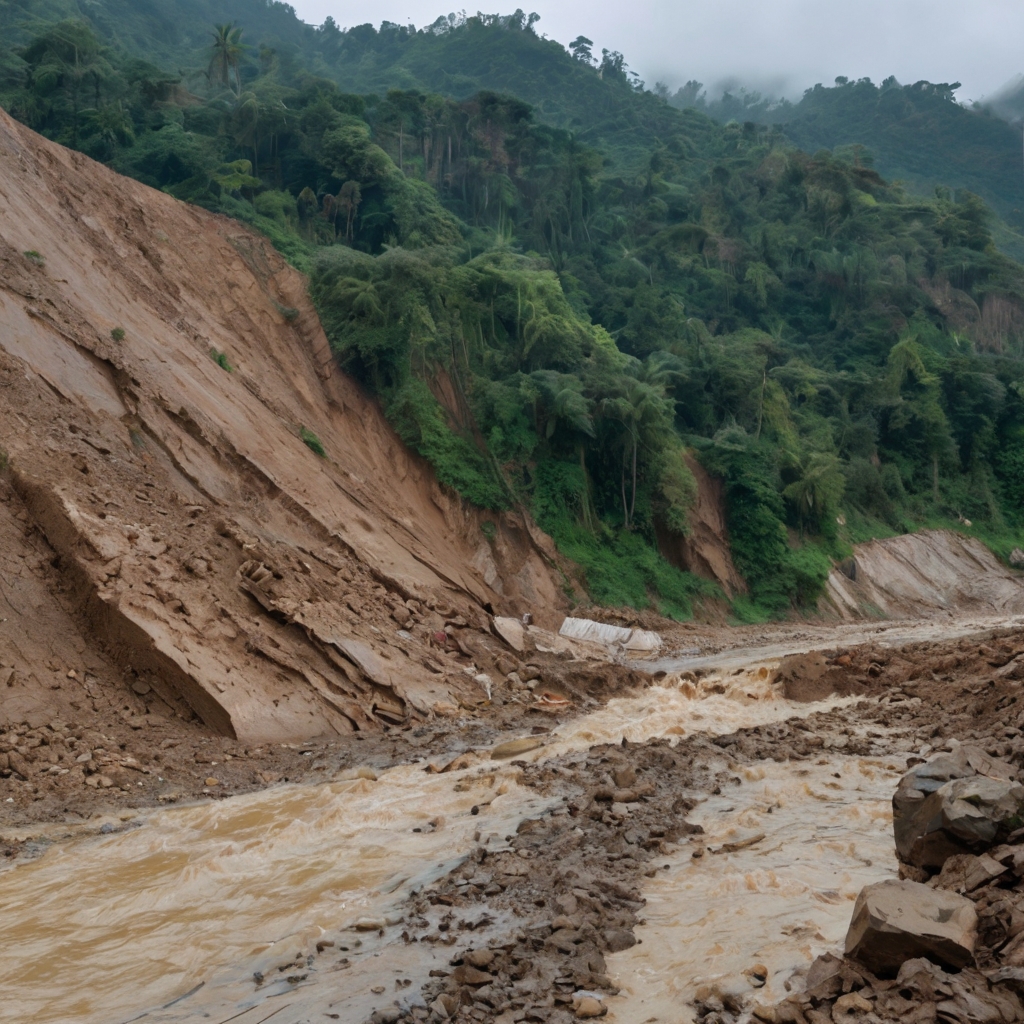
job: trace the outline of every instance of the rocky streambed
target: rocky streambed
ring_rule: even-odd
[[[184,1020],[293,1021],[566,1021],[595,1015],[618,1021],[731,1020],[817,1010],[785,999],[806,992],[806,973],[820,954],[841,954],[855,899],[865,885],[898,877],[889,801],[907,767],[966,741],[1014,764],[1024,752],[1017,701],[1024,650],[1019,634],[1006,630],[939,643],[839,648],[744,667],[677,673],[574,718],[564,717],[510,742],[466,747],[456,757],[425,756],[318,785],[282,785],[226,800],[139,814],[138,825],[51,846],[42,856],[0,874],[11,968],[0,981],[0,995],[18,1018],[40,1021]]]

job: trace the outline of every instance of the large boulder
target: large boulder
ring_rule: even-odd
[[[1009,564],[1015,568],[1024,569],[1024,550],[1018,548],[1014,548],[1009,557]]]
[[[1024,787],[1017,780],[1017,770],[1011,765],[990,757],[977,747],[965,745],[948,754],[942,754],[909,770],[902,778],[893,799],[894,835],[898,858],[905,864],[930,872],[939,871],[948,857],[959,854],[983,852],[1001,840],[1019,824],[1024,802]]]
[[[973,901],[962,896],[911,881],[889,880],[863,888],[857,899],[846,939],[845,953],[865,966],[878,976],[894,976],[906,961],[921,957],[944,966],[959,970],[972,962],[977,934],[978,920]]]

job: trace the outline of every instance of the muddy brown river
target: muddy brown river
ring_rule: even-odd
[[[482,752],[466,769],[442,774],[427,772],[425,762],[397,767],[378,778],[275,788],[210,804],[146,812],[125,832],[56,843],[43,856],[0,872],[4,969],[0,974],[0,1019],[19,1021],[106,1024],[128,1020],[297,1023],[329,1012],[354,1023],[374,1009],[376,979],[402,974],[425,977],[432,952],[400,941],[402,904],[408,893],[446,874],[480,843],[497,851],[523,818],[540,815],[552,802],[517,784],[518,768]],[[815,762],[765,763],[744,770],[737,790],[704,799],[690,816],[705,829],[708,848],[764,833],[754,845],[694,862],[685,847],[646,887],[645,923],[636,932],[642,943],[608,959],[608,971],[622,991],[610,1000],[608,1021],[678,1021],[693,994],[733,983],[746,967],[760,960],[770,968],[765,998],[780,997],[787,976],[842,939],[854,897],[862,885],[894,875],[890,799],[903,763],[845,756],[838,749]],[[672,673],[656,686],[563,724],[542,747],[519,756],[532,762],[601,743],[728,733],[843,705],[843,698],[808,705],[788,702],[769,683],[779,649],[721,655],[698,684]],[[352,950],[345,974],[316,974],[297,988],[282,981],[254,990],[252,976],[329,936]],[[892,643],[931,635],[937,624],[920,623],[888,631]],[[975,622],[956,624],[965,633],[978,628]]]

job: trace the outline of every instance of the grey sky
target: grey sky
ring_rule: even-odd
[[[816,81],[831,84],[836,76],[869,77],[878,82],[893,73],[903,83],[921,80],[963,82],[960,99],[976,99],[991,93],[1024,69],[1024,4],[1019,0],[810,0],[707,0],[697,3],[674,0],[635,0],[611,3],[600,0],[508,0],[501,4],[490,1],[484,9],[505,14],[519,6],[542,15],[537,30],[565,44],[581,33],[594,40],[596,53],[603,47],[620,50],[650,86],[659,79],[674,87],[696,77],[712,90],[733,78],[767,91],[794,96]],[[449,12],[444,0],[378,0],[369,6],[341,0],[291,0],[301,18],[319,25],[330,14],[343,27],[385,20],[422,26]]]

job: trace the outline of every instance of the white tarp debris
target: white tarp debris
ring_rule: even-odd
[[[609,646],[617,646],[629,653],[639,655],[648,654],[657,650],[662,646],[662,639],[658,633],[640,629],[631,629],[598,622],[591,620],[566,617],[559,631],[561,635],[572,639],[599,643]]]
[[[659,649],[663,642],[661,637],[657,632],[635,629],[624,648],[627,652],[639,654],[651,653]]]
[[[567,617],[563,622],[559,631],[560,635],[579,640],[600,643],[607,645],[624,644],[628,642],[633,631],[630,629],[597,622],[592,620]]]

